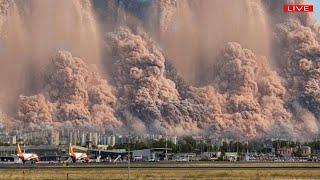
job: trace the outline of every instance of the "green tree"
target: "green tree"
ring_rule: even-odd
[[[179,151],[185,153],[187,153],[194,152],[196,148],[197,147],[196,142],[191,136],[185,136],[179,143]]]

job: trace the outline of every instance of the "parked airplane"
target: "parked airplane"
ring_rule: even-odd
[[[85,162],[89,162],[89,159],[86,153],[77,153],[73,151],[73,147],[71,143],[70,142],[69,151],[69,155],[71,159],[74,163],[77,161]]]
[[[18,158],[19,156],[19,160],[20,158],[24,164],[27,161],[35,162],[39,162],[39,158],[37,154],[29,153],[24,153],[22,152],[20,147],[18,143],[17,146],[16,151]]]

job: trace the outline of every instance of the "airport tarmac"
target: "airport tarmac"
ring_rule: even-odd
[[[59,163],[53,164],[43,163],[31,164],[0,164],[0,180],[19,179],[46,179],[50,180],[81,179],[99,180],[112,179],[192,179],[318,179],[320,176],[320,163],[273,163],[269,162],[257,163],[247,162],[249,163],[237,162],[198,162],[180,163],[170,162],[148,163],[134,163],[130,164],[130,171],[128,168],[127,163],[120,163],[116,164],[106,163],[77,163],[61,164]]]
[[[162,163],[138,162],[140,163],[130,163],[130,168],[139,169],[173,169],[210,169],[320,169],[320,162],[298,163],[278,163],[270,162],[262,163],[264,162],[258,163],[247,163],[241,162],[237,163],[213,162],[206,162],[184,163],[178,163],[174,162],[172,163],[168,162]],[[118,164],[110,163],[62,163],[54,162],[56,163],[48,162],[41,162],[33,164],[29,163],[24,164],[20,163],[0,163],[0,169],[34,169],[67,168],[102,168],[119,169],[123,169],[128,168],[128,163],[116,163]]]

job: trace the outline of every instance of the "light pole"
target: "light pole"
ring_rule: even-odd
[[[168,160],[167,151],[168,147],[167,140],[167,134],[165,139],[166,143],[165,141],[166,145],[166,149],[165,160],[167,161]]]
[[[236,147],[237,149],[237,156],[239,153],[239,140],[237,135]]]
[[[128,180],[132,179],[130,177],[130,134],[128,137]]]

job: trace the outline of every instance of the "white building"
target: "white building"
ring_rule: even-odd
[[[90,134],[92,134],[92,145],[96,145],[94,146],[98,145],[98,134],[99,133],[95,132]]]
[[[82,131],[80,138],[80,144],[81,146],[85,146],[87,141],[86,134],[83,132]]]
[[[59,145],[60,141],[60,136],[59,131],[52,131],[50,137],[50,144],[53,145]]]
[[[18,142],[15,141],[17,140],[17,136],[15,135],[11,137],[11,144],[14,145]]]
[[[177,136],[171,136],[169,139],[172,143],[176,145],[177,143]]]
[[[107,138],[107,145],[112,146],[114,146],[116,142],[116,137],[113,135],[109,136]]]
[[[238,153],[236,152],[226,152],[223,158],[225,159],[223,160],[233,161],[237,161],[238,155]]]

